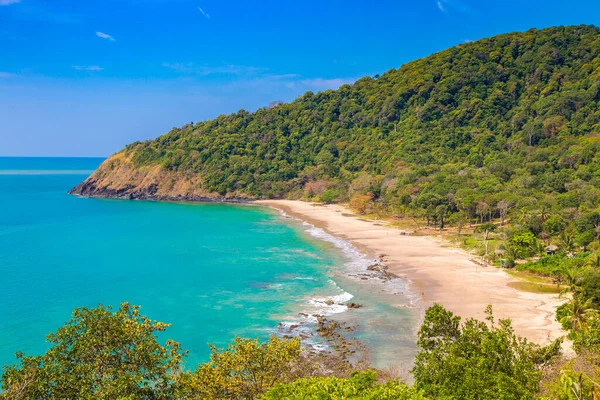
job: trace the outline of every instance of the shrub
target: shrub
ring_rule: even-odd
[[[354,374],[350,379],[332,378],[320,378],[300,379],[290,384],[279,385],[270,390],[261,400],[319,400],[323,399],[336,400],[425,400],[424,394],[397,381],[389,381],[383,384],[377,384],[376,375],[372,370]]]
[[[416,388],[424,391],[425,395],[435,398],[476,399],[534,399],[541,376],[538,369],[560,350],[559,340],[547,347],[540,347],[515,335],[510,320],[500,320],[497,325],[492,316],[491,305],[486,309],[487,319],[490,325],[473,319],[468,319],[461,326],[461,318],[437,304],[426,311],[425,318],[418,334],[418,344],[420,348],[416,358],[413,371]]]

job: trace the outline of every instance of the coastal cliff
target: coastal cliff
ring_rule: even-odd
[[[167,170],[158,165],[135,167],[132,162],[131,157],[126,151],[122,151],[105,160],[95,172],[84,181],[69,191],[70,194],[87,197],[167,201],[220,202],[247,202],[253,200],[249,197],[237,194],[230,194],[223,196],[217,193],[211,193],[201,188],[201,180],[196,174],[182,174]]]

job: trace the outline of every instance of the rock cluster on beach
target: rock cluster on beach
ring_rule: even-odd
[[[279,323],[279,329],[284,339],[289,339],[293,337],[298,337],[303,343],[306,348],[311,352],[319,351],[310,340],[316,335],[325,340],[336,353],[343,358],[355,357],[357,353],[361,352],[360,357],[366,356],[366,347],[354,338],[347,337],[347,335],[355,330],[357,326],[353,326],[332,319],[320,314],[310,314],[302,312],[298,315],[307,321],[316,319],[316,328],[310,328],[305,321],[292,324]],[[327,299],[324,304],[331,305],[337,304],[346,306],[349,309],[358,309],[364,306],[355,302],[337,303],[331,299]]]
[[[366,280],[376,278],[386,282],[396,278],[398,278],[398,276],[390,272],[389,268],[386,264],[387,260],[387,255],[381,253],[377,259],[373,260],[373,263],[369,265],[366,269],[369,273],[365,273],[351,274],[350,276],[358,277],[361,280]]]

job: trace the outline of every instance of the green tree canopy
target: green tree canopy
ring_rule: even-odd
[[[150,320],[141,315],[138,307],[123,303],[116,312],[109,307],[79,308],[74,311],[72,319],[54,333],[48,335],[47,340],[52,346],[44,355],[33,357],[18,355],[19,361],[16,365],[3,367],[2,387],[5,391],[0,397],[6,399],[115,399],[132,397],[138,399],[171,399],[176,390],[175,377],[180,371],[181,361],[185,353],[181,351],[178,343],[168,340],[164,346],[157,342],[155,333],[164,331],[170,325]]]
[[[415,387],[424,391],[425,395],[435,398],[470,399],[534,399],[541,377],[540,369],[559,349],[559,341],[547,347],[540,347],[516,336],[511,326],[510,320],[501,320],[497,323],[493,320],[491,307],[486,308],[487,323],[470,318],[461,324],[461,318],[446,310],[441,305],[437,304],[426,311],[425,318],[418,334],[418,344],[420,349],[416,357],[413,373],[415,378]]]

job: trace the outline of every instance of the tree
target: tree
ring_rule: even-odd
[[[554,116],[546,119],[543,123],[543,127],[542,131],[544,135],[549,137],[553,137],[562,130],[566,129],[566,121],[564,117],[560,116]]]
[[[563,231],[560,235],[559,239],[560,245],[565,251],[570,252],[574,250],[575,246],[575,241],[573,236],[570,232]]]
[[[463,228],[468,222],[468,218],[465,212],[463,211],[459,211],[459,212],[452,214],[449,220],[449,223],[457,227],[457,237],[460,237],[461,232]]]
[[[272,336],[267,343],[262,343],[257,340],[245,339],[237,337],[226,349],[221,350],[211,345],[211,354],[209,363],[199,365],[198,369],[192,373],[182,374],[181,381],[185,389],[182,398],[189,399],[254,399],[260,396],[276,384],[290,382],[298,377],[296,374],[301,351],[301,346],[298,338],[287,341]]]
[[[418,333],[418,342],[419,348],[413,370],[416,388],[424,391],[425,395],[435,398],[472,399],[534,399],[541,377],[540,368],[560,351],[560,340],[548,346],[541,347],[515,335],[510,320],[500,320],[497,325],[492,316],[491,305],[486,310],[488,324],[470,318],[461,325],[461,318],[437,304],[426,311],[424,321]]]
[[[482,240],[484,244],[485,248],[485,259],[488,260],[489,254],[489,237],[490,233],[495,231],[497,230],[497,226],[491,223],[485,223],[487,224],[483,224],[476,227],[475,232],[481,234]]]
[[[334,202],[336,198],[336,194],[337,195],[335,191],[331,189],[326,189],[320,197],[320,200],[325,203],[328,204],[330,204]]]
[[[586,299],[581,295],[577,293],[573,293],[572,297],[562,310],[562,316],[560,316],[559,320],[564,326],[569,328],[575,333],[579,332],[591,318],[597,316],[598,312],[594,307],[593,303],[593,299],[590,298]]]
[[[181,351],[178,343],[168,340],[163,347],[157,342],[155,333],[165,331],[169,324],[153,321],[139,314],[139,307],[123,303],[117,312],[101,305],[96,308],[79,308],[74,311],[72,319],[54,333],[49,334],[46,340],[53,345],[43,356],[28,357],[18,353],[19,362],[15,365],[5,367],[2,377],[2,387],[6,392],[0,396],[6,399],[96,399],[100,398],[115,399],[119,398],[170,399],[176,391],[175,375],[181,371],[181,361],[185,353]]]
[[[362,215],[366,214],[366,213],[370,206],[372,202],[372,195],[364,195],[357,193],[352,196],[349,203],[349,206],[358,213]]]
[[[508,212],[512,206],[512,203],[508,201],[502,200],[498,202],[497,207],[498,210],[501,218],[501,226],[504,226],[506,216],[507,216]]]
[[[560,273],[561,280],[565,286],[561,292],[561,295],[565,295],[570,294],[574,295],[579,292],[578,271],[576,267],[570,266],[566,266]]]
[[[529,209],[525,207],[522,208],[518,210],[517,221],[522,225],[526,224],[527,222],[531,217],[531,213]]]
[[[490,212],[490,207],[487,203],[482,201],[477,204],[476,208],[476,212],[480,217],[480,223],[483,224],[484,217]],[[491,217],[490,220],[491,222]]]
[[[448,206],[446,205],[440,205],[436,207],[436,213],[440,222],[439,229],[441,231],[443,230],[445,226],[445,222],[448,212]]]
[[[519,230],[513,233],[509,240],[509,245],[513,250],[516,257],[520,258],[524,258],[532,256],[539,253],[540,249],[540,242],[532,232],[522,229],[524,230]]]
[[[540,219],[542,223],[542,224],[547,220],[550,214],[550,205],[546,202],[541,202],[541,203],[536,211],[537,217],[538,215]]]

